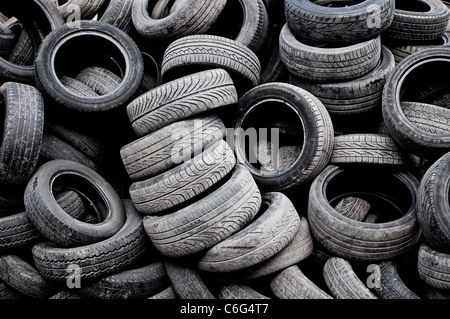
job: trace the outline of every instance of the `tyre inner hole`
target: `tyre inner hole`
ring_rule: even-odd
[[[64,173],[57,176],[53,181],[51,187],[53,197],[56,201],[54,194],[63,189],[75,191],[82,198],[86,211],[84,215],[86,215],[92,211],[95,215],[98,223],[103,222],[108,217],[109,211],[109,206],[104,198],[101,194],[99,189],[98,189],[84,178],[74,173]]]
[[[303,124],[298,114],[287,104],[284,101],[272,99],[274,100],[266,100],[253,107],[242,123],[240,139],[240,143],[245,152],[245,160],[253,167],[258,170],[263,172],[272,173],[286,170],[292,166],[300,156],[304,143],[304,129]]]
[[[376,214],[378,224],[395,220],[406,214],[411,209],[413,202],[413,198],[409,189],[395,174],[391,174],[380,170],[375,170],[371,172],[354,169],[342,171],[336,175],[329,181],[325,191],[326,197],[330,204],[333,208],[341,199],[348,197],[357,197],[366,201],[371,205],[368,214]]]
[[[430,6],[428,5],[424,2],[417,0],[395,0],[395,9],[414,12],[427,12],[431,10]]]
[[[75,78],[83,69],[90,67],[98,67],[106,69],[112,72],[121,78],[123,78],[127,68],[127,63],[120,49],[114,43],[102,36],[91,34],[82,34],[73,37],[64,42],[60,47],[55,56],[54,63],[55,72],[58,78],[65,77]]]

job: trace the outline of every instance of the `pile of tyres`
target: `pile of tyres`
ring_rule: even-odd
[[[0,299],[446,299],[450,297],[450,86],[446,76],[450,74],[449,3],[437,0],[161,0],[30,0],[0,2],[0,87],[2,123],[0,151]]]

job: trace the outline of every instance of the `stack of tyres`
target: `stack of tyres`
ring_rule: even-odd
[[[450,210],[448,206],[450,170],[450,91],[448,83],[441,75],[450,72],[450,49],[448,45],[449,3],[438,0],[367,0],[353,1],[331,0],[109,0],[26,0],[28,10],[10,1],[0,4],[0,104],[3,125],[0,147],[0,299],[430,299],[450,297]]]

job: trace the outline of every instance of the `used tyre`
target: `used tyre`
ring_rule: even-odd
[[[68,108],[81,112],[104,112],[124,106],[131,100],[142,82],[144,65],[141,52],[133,40],[125,33],[116,27],[103,22],[82,20],[79,27],[75,28],[68,24],[63,25],[46,37],[39,49],[36,60],[36,85],[46,96]],[[110,93],[96,97],[75,94],[64,86],[59,79],[62,76],[73,76],[94,62],[97,67],[103,67],[112,71],[117,74],[124,74],[119,86]]]

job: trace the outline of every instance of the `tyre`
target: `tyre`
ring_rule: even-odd
[[[282,28],[280,34],[280,56],[289,73],[306,80],[321,82],[339,82],[353,80],[364,76],[371,72],[376,67],[380,60],[381,54],[381,41],[380,37],[352,44],[334,47],[309,44],[296,39],[294,35],[286,23]]]
[[[27,10],[23,10],[23,4],[18,2],[3,2],[0,6],[0,12],[10,16],[16,17],[23,25],[31,41],[33,50],[33,55],[37,54],[37,49],[43,41],[43,38],[51,32],[64,24],[64,20],[55,5],[49,0],[34,0],[27,3]],[[31,85],[35,85],[35,69],[34,65],[23,65],[14,63],[4,58],[0,58],[0,80],[2,83],[7,82],[17,82]]]
[[[450,289],[450,277],[449,260],[450,256],[448,254],[440,252],[432,248],[425,242],[420,245],[418,256],[418,268],[417,268],[420,278],[428,285],[432,287],[441,291],[448,292]]]
[[[446,199],[448,196],[448,186],[450,163],[450,153],[446,153],[436,161],[427,169],[420,182],[418,197],[418,206],[417,217],[423,233],[423,235],[426,239],[429,246],[443,253],[450,253],[450,220],[448,216],[450,210]]]
[[[259,187],[265,191],[281,191],[310,182],[326,166],[331,155],[334,139],[334,131],[330,116],[321,102],[307,91],[286,83],[267,83],[253,88],[240,98],[234,122],[234,146],[238,163],[242,164],[250,170]],[[273,116],[267,117],[274,109],[278,110]]]
[[[274,274],[282,270],[299,263],[309,257],[313,251],[313,240],[309,229],[309,225],[307,219],[300,215],[300,226],[293,240],[275,255],[267,260],[252,267],[247,268],[240,273],[235,273],[229,274],[235,278],[242,278],[242,280],[252,280],[262,278],[268,278],[267,276]]]
[[[3,57],[7,57],[10,53],[13,47],[13,43],[15,38],[15,34],[14,33],[9,27],[2,23],[0,23],[0,56]]]
[[[140,96],[127,105],[127,113],[134,132],[139,136],[147,135],[163,127],[178,121],[183,120],[191,116],[197,115],[236,103],[238,98],[235,86],[229,74],[224,69],[214,69],[188,75],[161,85]]]
[[[18,255],[10,254],[6,254],[1,256],[0,257],[0,279],[4,281],[9,286],[20,293],[26,296],[37,299],[46,299],[53,295],[57,292],[57,287],[54,282],[52,282],[44,278],[32,264],[32,263]]]
[[[255,53],[258,54],[265,44],[269,30],[269,14],[262,0],[251,1],[247,0],[234,0],[230,1],[227,1],[225,6],[218,18],[207,33],[233,39],[247,47]]]
[[[230,75],[240,96],[245,91],[259,84],[261,72],[261,65],[259,60],[255,53],[245,46],[235,40],[223,37],[205,34],[186,36],[176,40],[169,44],[163,55],[161,69],[162,79],[166,82],[176,77],[180,77],[180,74],[188,74],[193,73],[193,70],[216,68],[221,68],[227,71]]]
[[[398,146],[394,140],[389,135],[377,134],[345,134],[335,137],[334,146],[332,154],[329,163],[334,165],[361,164],[374,165],[397,166],[397,167],[406,165],[406,161],[404,153]]]
[[[12,252],[15,249],[28,246],[36,243],[40,240],[44,240],[45,239],[39,231],[35,227],[28,217],[26,212],[23,212],[0,218],[0,251]],[[55,198],[59,206],[69,215],[76,219],[80,219],[85,213],[85,207],[81,197],[76,192],[70,191],[64,191],[55,194]]]
[[[438,135],[443,135],[450,134],[450,127],[449,123],[450,117],[450,110],[446,108],[437,105],[424,103],[414,102],[401,102],[401,106],[402,110],[408,121],[412,123],[416,128],[427,133]]]
[[[430,41],[439,39],[445,32],[447,27],[449,16],[449,10],[443,2],[438,0],[430,0],[398,1],[395,1],[395,7],[393,21],[384,34],[390,41],[417,42]]]
[[[380,286],[374,288],[374,293],[381,299],[420,299],[420,297],[413,292],[401,278],[397,270],[397,263],[390,261],[386,261],[379,264],[380,269],[381,273],[380,280]]]
[[[144,227],[153,244],[163,256],[174,257],[179,257],[202,252],[222,242],[245,227],[256,215],[261,205],[261,195],[250,173],[243,166],[236,166],[227,180],[220,186],[204,197],[181,209],[162,216],[144,216]]]
[[[132,17],[133,25],[141,36],[154,39],[175,39],[194,34],[206,33],[214,23],[225,6],[226,0],[210,0],[192,1],[194,0],[181,1],[174,11],[169,15],[160,19],[154,19],[149,16],[149,0],[137,0],[133,2],[132,13]]]
[[[333,208],[344,216],[357,221],[365,221],[370,211],[371,206],[369,202],[359,197],[353,196],[347,196],[349,197],[344,197],[337,202],[333,207]]]
[[[406,117],[402,109],[402,102],[420,102],[416,92],[428,91],[428,87],[437,87],[442,86],[442,80],[438,77],[432,76],[433,72],[444,72],[449,66],[450,48],[429,48],[410,55],[398,64],[387,81],[383,90],[382,109],[383,120],[390,134],[399,145],[403,149],[417,156],[427,158],[435,158],[440,156],[450,150],[450,134],[437,135],[426,132],[418,128],[410,121]],[[416,80],[425,78],[430,79],[426,83]]]
[[[222,140],[216,143],[200,154],[194,157],[190,160],[168,171],[143,181],[132,183],[129,190],[130,196],[136,208],[141,214],[148,215],[162,214],[166,212],[170,209],[175,209],[184,203],[194,200],[213,187],[227,176],[235,166],[236,162],[233,152],[226,142]]]
[[[168,285],[169,282],[163,261],[156,261],[145,266],[137,268],[125,270],[105,276],[90,283],[81,288],[80,293],[84,296],[94,299],[143,299],[155,295]]]
[[[418,182],[414,176],[407,172],[371,169],[343,168],[329,164],[317,177],[312,184],[310,189],[307,215],[313,237],[325,249],[332,254],[350,261],[360,261],[373,262],[389,260],[404,253],[417,243],[421,235],[421,231],[416,215]],[[357,196],[369,202],[372,209],[380,215],[379,223],[369,223],[357,221],[344,216],[333,208],[336,202],[347,196]]]
[[[252,222],[238,232],[223,240],[206,251],[201,257],[198,262],[198,268],[203,271],[221,273],[225,273],[245,269],[262,262],[272,257],[289,243],[294,237],[297,232],[300,225],[300,218],[298,213],[292,203],[285,194],[277,192],[271,192],[269,193],[264,193],[262,199],[262,205],[259,213]]]
[[[45,132],[43,133],[41,147],[39,157],[40,166],[47,162],[55,160],[67,160],[75,162],[88,167],[94,171],[98,171],[99,169],[96,164],[80,151],[74,147],[67,143],[61,139],[49,133]]]
[[[333,299],[333,297],[319,287],[305,275],[297,265],[293,265],[278,273],[270,282],[270,286],[271,290],[276,297],[280,299]]]
[[[189,264],[184,263],[182,264],[176,261],[173,261],[165,258],[164,263],[166,271],[174,291],[178,299],[216,299],[203,280],[196,268]]]
[[[127,33],[129,33],[134,29],[132,18],[132,10],[134,1],[120,0],[111,0],[104,3],[108,5],[105,9],[104,5],[100,12],[99,21],[106,23],[118,28]]]
[[[348,81],[338,82],[321,83],[305,80],[292,74],[289,75],[289,83],[293,84],[306,90],[316,96],[325,106],[332,117],[346,117],[376,112],[378,112],[381,108],[383,87],[387,79],[394,69],[395,65],[394,57],[390,50],[386,47],[382,45],[381,52],[380,63],[369,73],[356,79]]]
[[[438,39],[420,44],[414,43],[415,44],[410,43],[406,43],[402,45],[396,44],[398,45],[392,44],[388,46],[393,55],[396,63],[398,63],[411,54],[419,51],[425,49],[429,48],[442,46],[447,47],[445,46],[450,46],[450,34],[446,32]]]
[[[0,93],[3,102],[4,114],[3,134],[1,139],[0,154],[0,184],[16,186],[26,184],[38,166],[38,161],[43,137],[44,121],[44,102],[41,94],[37,89],[30,85],[12,82],[6,82],[0,88]]]
[[[137,181],[156,176],[176,166],[191,159],[216,142],[222,140],[225,136],[225,126],[220,117],[212,114],[210,115],[200,115],[187,119],[174,122],[125,145],[121,148],[120,153],[123,164],[131,180]]]
[[[86,85],[90,88],[100,96],[110,94],[120,86],[122,80],[119,76],[112,72],[107,69],[102,68],[98,67],[87,67],[79,72],[75,77],[75,79]]]
[[[139,49],[133,40],[125,33],[116,27],[103,22],[82,20],[79,28],[74,28],[69,24],[62,26],[47,36],[39,49],[36,60],[36,85],[47,97],[70,109],[80,112],[106,112],[124,106],[131,100],[141,84],[143,76],[143,60]],[[105,68],[117,74],[123,74],[121,84],[110,93],[96,97],[77,95],[66,88],[59,79],[62,76],[73,77],[87,66],[92,64]],[[55,59],[50,58],[54,55]]]
[[[230,284],[224,286],[220,288],[217,294],[219,299],[235,299],[239,300],[252,299],[270,299],[247,285],[243,284]]]
[[[326,43],[330,44],[358,42],[368,40],[376,37],[385,32],[391,24],[394,17],[395,1],[391,0],[369,0],[354,2],[345,2],[341,5],[341,1],[309,1],[287,0],[285,3],[285,10],[286,20],[291,30],[299,39],[316,43]]]
[[[38,243],[32,247],[32,254],[33,260],[40,274],[45,278],[56,281],[66,281],[68,274],[67,270],[70,265],[74,264],[80,267],[79,279],[93,279],[119,272],[137,260],[147,252],[149,242],[142,224],[142,218],[129,200],[124,200],[123,204],[126,216],[125,222],[119,231],[111,237],[103,241],[83,246],[68,248],[55,247],[55,245],[48,242]]]
[[[118,232],[124,223],[125,216],[122,202],[113,188],[96,172],[81,164],[65,160],[53,160],[41,166],[30,180],[25,190],[24,201],[27,215],[38,230],[49,240],[59,245],[66,247],[89,244],[104,240],[112,236]],[[95,210],[101,221],[95,224],[90,224],[79,221],[69,216],[58,204],[51,191],[57,185],[72,188],[85,198]]]
[[[333,296],[337,299],[378,299],[365,285],[357,276],[354,271],[350,262],[342,258],[336,257],[330,257],[326,262],[324,266],[323,273],[325,281]]]
[[[170,285],[169,287],[158,293],[148,298],[149,299],[161,299],[165,300],[178,299],[178,298],[172,286]]]

